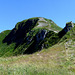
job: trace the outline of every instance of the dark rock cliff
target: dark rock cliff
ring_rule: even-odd
[[[72,22],[67,23],[65,28],[62,30],[61,29],[60,27],[59,27],[51,20],[39,17],[35,17],[37,18],[33,18],[29,19],[19,22],[16,24],[15,28],[13,28],[9,34],[3,39],[3,43],[7,43],[7,46],[8,52],[6,53],[4,54],[8,54],[9,51],[10,54],[14,55],[23,54],[29,54],[33,53],[37,51],[40,51],[41,49],[50,47],[59,42],[62,37],[74,26]],[[11,52],[11,48],[12,46],[12,50]]]
[[[60,34],[58,34],[60,38],[62,37],[75,26],[74,25],[72,22],[73,21],[66,23],[66,25],[63,30],[58,33]]]

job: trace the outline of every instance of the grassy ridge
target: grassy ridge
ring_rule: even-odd
[[[47,22],[51,24],[51,29],[55,31],[61,31],[63,29],[61,28],[55,24],[52,20],[44,18],[46,21],[49,21]]]
[[[11,30],[7,30],[0,33],[0,43],[2,43],[3,39],[9,34]]]

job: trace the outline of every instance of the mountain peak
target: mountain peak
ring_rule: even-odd
[[[60,40],[68,31],[72,29],[73,26],[74,28],[74,24],[71,22],[66,23],[66,25],[64,29],[61,28],[55,24],[52,20],[41,17],[36,17],[28,19],[27,19],[17,23],[15,27],[10,31],[10,34],[8,30],[8,35],[5,35],[3,40],[1,41],[4,42],[0,45],[4,45],[7,44],[7,45],[3,47],[5,47],[3,55],[7,55],[9,51],[10,54],[9,57],[12,53],[12,55],[25,54],[31,54],[37,51],[39,51],[43,49],[43,48],[47,48],[52,46],[60,41]],[[5,32],[0,35],[4,35],[6,31]],[[8,51],[6,54],[6,47]]]

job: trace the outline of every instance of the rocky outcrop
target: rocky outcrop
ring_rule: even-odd
[[[57,43],[58,41],[58,35],[57,35],[59,30],[60,30],[62,29],[58,26],[51,20],[45,18],[39,17],[34,17],[36,18],[32,18],[25,20],[22,21],[17,23],[15,27],[16,28],[13,28],[9,34],[3,39],[3,43],[7,43],[8,47],[9,46],[13,43],[15,43],[14,47],[12,48],[14,48],[13,51],[14,55],[18,54],[22,54],[20,53],[25,54],[30,54],[35,52],[44,48],[47,48]]]
[[[74,27],[74,24],[71,22],[73,21],[66,23],[66,28],[65,26],[64,30],[66,33]]]
[[[66,25],[63,30],[58,33],[60,34],[58,34],[60,38],[62,37],[75,26],[74,25],[72,22],[73,21],[66,23]]]
[[[47,31],[45,30],[43,30],[37,34],[36,35],[36,42],[38,43],[43,40],[44,40],[45,36],[46,38]]]
[[[51,24],[43,18],[41,17],[39,17],[38,24],[37,28],[38,27],[40,27],[51,26]]]

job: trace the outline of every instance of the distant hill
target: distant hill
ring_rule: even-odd
[[[31,54],[38,51],[42,50],[43,48],[47,48],[52,46],[57,43],[63,41],[65,36],[67,36],[68,39],[68,35],[67,34],[73,31],[67,32],[69,31],[65,32],[64,30],[66,29],[63,29],[58,26],[51,20],[45,18],[39,17],[34,17],[36,18],[32,18],[25,20],[22,21],[17,23],[15,27],[11,30],[7,30],[1,33],[0,34],[0,56],[10,56],[14,55],[27,54]],[[74,29],[73,27],[72,31]],[[59,35],[62,34],[64,35]],[[69,26],[69,23],[68,24]]]

